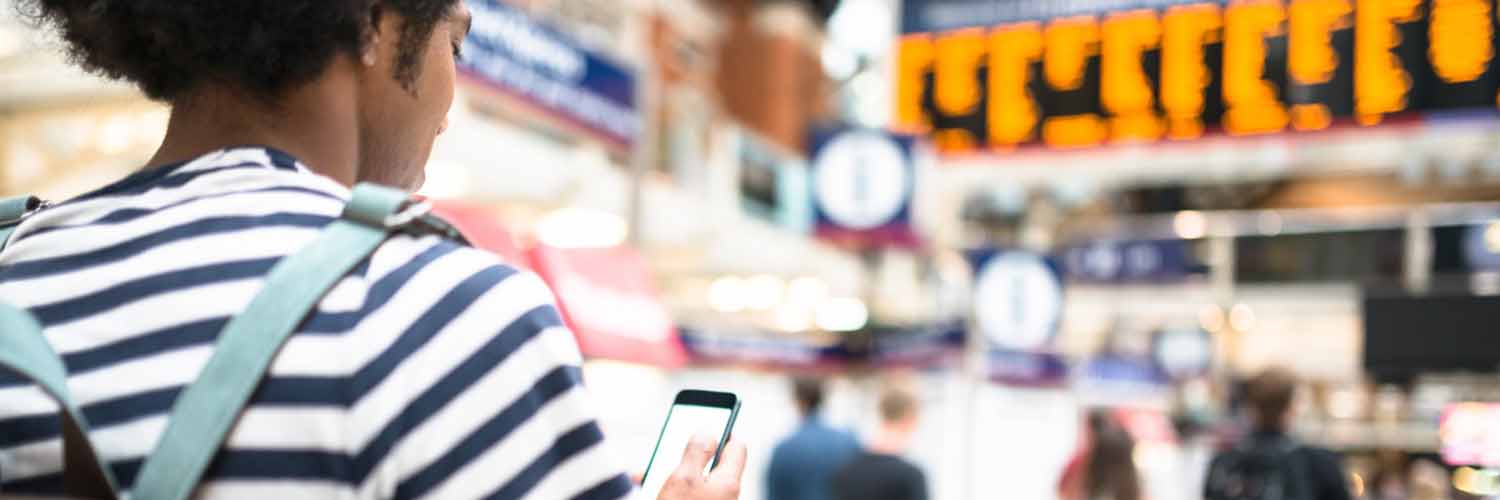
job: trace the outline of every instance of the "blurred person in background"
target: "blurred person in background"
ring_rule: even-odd
[[[1414,500],[1447,500],[1450,484],[1448,471],[1437,462],[1427,458],[1419,458],[1412,463],[1409,471],[1410,497]]]
[[[1406,455],[1398,450],[1387,448],[1376,451],[1378,468],[1368,485],[1368,497],[1372,500],[1407,500],[1411,497],[1408,488],[1408,467]]]
[[[1208,500],[1350,500],[1350,495],[1345,472],[1337,455],[1330,451],[1302,444],[1289,435],[1293,416],[1292,405],[1297,387],[1297,378],[1285,369],[1273,368],[1260,373],[1247,383],[1244,396],[1252,425],[1251,433],[1230,449],[1217,455],[1210,465],[1204,496]]]
[[[821,419],[820,414],[825,396],[825,385],[821,379],[807,376],[793,378],[792,391],[801,419],[798,429],[775,447],[767,472],[767,500],[832,500],[829,484],[832,474],[859,451],[858,443],[850,433],[827,426]]]
[[[1141,487],[1139,474],[1134,463],[1135,442],[1127,430],[1113,419],[1106,409],[1090,410],[1086,418],[1083,452],[1069,464],[1063,475],[1059,489],[1059,497],[1065,500],[1141,500]]]
[[[874,438],[865,449],[834,474],[832,484],[835,500],[926,500],[928,496],[926,477],[922,471],[902,457],[909,448],[919,423],[919,410],[915,396],[906,388],[890,384],[882,392],[879,402],[880,426]]]
[[[461,0],[18,0],[20,15],[59,34],[72,61],[97,74],[132,82],[149,97],[171,106],[167,132],[154,156],[132,175],[79,197],[42,207],[21,221],[0,252],[0,300],[30,311],[70,370],[69,386],[91,423],[122,489],[133,488],[144,454],[157,443],[173,403],[206,363],[223,326],[253,300],[275,263],[306,246],[342,215],[354,184],[366,181],[412,191],[420,187],[434,140],[445,128],[455,91],[456,66],[472,17]],[[579,380],[580,354],[541,280],[489,254],[434,235],[393,235],[317,304],[288,339],[207,470],[196,498],[625,498],[633,487],[604,448],[593,405]],[[56,407],[42,391],[9,374],[0,375],[0,496],[59,495],[68,490]],[[736,499],[746,451],[733,443],[711,476],[702,474],[715,443],[693,444],[660,498],[671,500]]]

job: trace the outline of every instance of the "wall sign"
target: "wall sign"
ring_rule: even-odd
[[[1003,383],[1023,385],[1055,385],[1065,381],[1068,371],[1067,365],[1057,354],[1049,352],[1061,319],[1063,307],[1062,278],[1055,261],[1029,252],[982,249],[969,252],[969,258],[976,272],[972,309],[972,324],[977,334],[982,335],[989,343],[988,368],[991,379]]]
[[[1192,255],[1189,242],[1180,240],[1116,241],[1102,240],[1068,247],[1060,252],[1063,270],[1068,279],[1083,282],[1119,282],[1166,281],[1183,278],[1206,267]]]
[[[1063,300],[1061,278],[1056,265],[1044,257],[1026,252],[1009,251],[995,253],[983,259],[979,266],[974,287],[973,318],[981,333],[996,347],[1009,350],[1031,351],[1046,348],[1055,335],[1062,314]]]
[[[930,134],[940,151],[950,153],[996,150],[1037,143],[1056,148],[1090,147],[1102,144],[1194,139],[1209,134],[1245,135],[1322,130],[1340,124],[1368,126],[1427,112],[1455,109],[1495,109],[1500,76],[1495,56],[1496,21],[1494,0],[910,0],[903,2],[903,37],[897,47],[896,128]]]
[[[914,186],[913,139],[871,130],[843,130],[818,134],[814,136],[812,184],[815,208],[816,229],[819,236],[858,246],[914,246],[918,243],[910,224],[911,203]]]
[[[1159,370],[1174,380],[1204,375],[1208,373],[1212,365],[1214,347],[1210,334],[1200,329],[1172,329],[1158,332],[1152,340],[1152,355]]]
[[[566,123],[583,129],[613,144],[628,147],[636,141],[640,126],[635,95],[637,82],[633,70],[583,46],[560,31],[535,20],[522,11],[496,0],[465,0],[473,16],[472,29],[463,46],[464,58],[460,65],[460,71],[489,87],[529,104]]]
[[[961,322],[941,323],[914,327],[875,329],[869,351],[869,358],[873,363],[883,366],[905,366],[932,367],[945,365],[957,359],[961,353],[966,339],[966,333]]]
[[[760,332],[727,332],[710,329],[686,328],[681,331],[681,342],[696,363],[717,363],[759,365],[786,368],[835,368],[849,362],[853,356],[841,342],[819,342],[803,338],[780,338]]]

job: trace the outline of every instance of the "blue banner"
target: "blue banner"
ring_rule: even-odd
[[[812,189],[817,236],[845,246],[862,247],[890,246],[917,247],[920,243],[911,225],[911,204],[915,186],[915,170],[913,158],[914,138],[875,130],[833,129],[815,132],[812,137]]]
[[[1181,279],[1193,274],[1207,271],[1205,266],[1194,257],[1187,241],[1177,240],[1150,240],[1146,241],[1099,241],[1067,247],[1059,253],[1063,272],[1070,280],[1080,282],[1160,282]]]
[[[869,356],[871,361],[880,366],[902,366],[939,367],[957,360],[963,349],[966,337],[965,326],[960,322],[917,327],[899,328],[885,330],[877,329],[873,335]]]
[[[839,366],[850,362],[853,356],[842,342],[821,343],[802,340],[794,336],[773,334],[768,332],[722,332],[713,333],[690,327],[679,327],[679,333],[684,346],[697,363],[724,363],[806,368]]]
[[[1023,251],[983,248],[966,251],[975,273],[972,310],[974,325],[989,343],[999,349],[1028,352],[1041,352],[1051,350],[1063,312],[1063,282],[1059,267],[1053,258]]]
[[[460,69],[491,87],[535,106],[558,119],[596,134],[613,144],[629,147],[637,140],[640,124],[635,96],[637,83],[633,70],[584,47],[567,35],[533,19],[524,12],[495,0],[466,0],[474,19],[472,29],[463,46],[464,57]]]
[[[1008,350],[991,350],[988,357],[988,378],[994,382],[1007,385],[1034,387],[1050,387],[1064,385],[1067,381],[1070,370],[1068,364],[1059,355],[1050,353],[1012,351]]]
[[[975,272],[972,311],[974,334],[983,336],[987,342],[987,372],[992,381],[1003,384],[1029,386],[1056,386],[1066,382],[1069,371],[1067,363],[1054,350],[1054,342],[1063,310],[1063,280],[1058,264],[1053,258],[1024,251],[991,248],[967,250],[966,255]]]

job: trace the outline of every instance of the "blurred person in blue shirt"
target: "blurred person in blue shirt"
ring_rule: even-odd
[[[824,398],[824,386],[820,378],[800,377],[793,380],[793,391],[802,419],[799,428],[775,448],[767,471],[767,500],[828,500],[832,498],[829,484],[833,474],[859,452],[859,445],[850,433],[830,427],[823,423],[818,415]]]

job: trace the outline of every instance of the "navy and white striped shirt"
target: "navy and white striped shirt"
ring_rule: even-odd
[[[576,342],[560,321],[548,289],[538,278],[502,263],[497,256],[432,237],[399,236],[387,242],[331,290],[283,348],[208,471],[197,495],[202,498],[467,498],[612,499],[628,496],[631,486],[605,448],[587,396],[580,386]],[[131,486],[144,456],[156,443],[174,399],[210,358],[218,332],[257,294],[271,266],[302,247],[340,213],[349,191],[276,150],[246,147],[220,151],[183,164],[143,171],[92,193],[43,210],[20,225],[0,259],[0,300],[25,308],[43,323],[46,337],[68,366],[70,390],[93,426],[92,439],[125,488]],[[57,408],[40,390],[0,372],[0,494],[60,494],[62,454]]]

